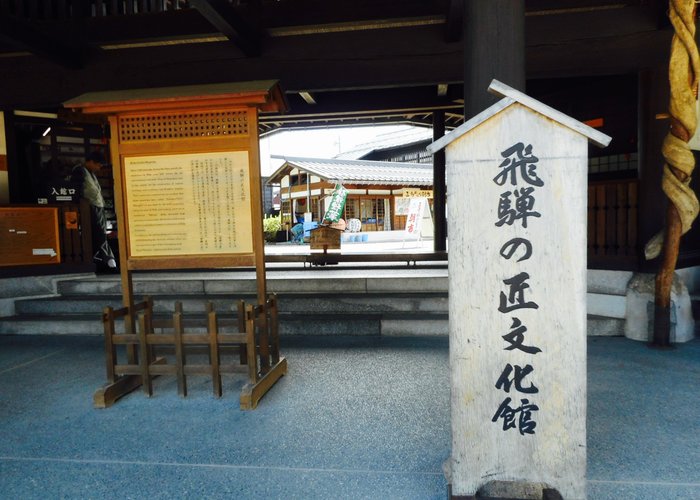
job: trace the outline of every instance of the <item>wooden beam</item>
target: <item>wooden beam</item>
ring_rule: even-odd
[[[464,0],[449,0],[445,25],[445,41],[449,43],[460,41],[462,37],[464,9]]]
[[[402,0],[398,2],[394,0],[334,0],[330,2],[326,0],[284,0],[272,3],[274,8],[267,7],[264,13],[265,22],[267,27],[316,25],[331,24],[344,22],[360,24],[369,20],[386,20],[390,19],[426,17],[444,14],[444,0],[437,1],[415,0]]]
[[[0,58],[0,73],[6,76],[0,96],[0,106],[37,108],[54,106],[83,93],[97,89],[142,88],[146,86],[185,85],[222,81],[221,67],[229,68],[239,81],[266,79],[273,75],[281,81],[288,92],[308,91],[322,97],[313,112],[320,111],[327,105],[327,96],[319,93],[324,90],[355,89],[362,102],[371,97],[364,90],[368,88],[434,85],[427,88],[431,99],[436,100],[435,85],[442,83],[458,84],[464,77],[463,46],[459,43],[445,44],[442,30],[433,25],[408,28],[282,37],[266,39],[264,54],[258,58],[244,58],[228,41],[122,50],[105,50],[90,60],[90,66],[82,71],[57,71],[55,65],[26,56]],[[539,78],[628,73],[664,62],[671,32],[654,30],[647,11],[628,7],[613,11],[615,18],[606,20],[607,10],[575,15],[551,15],[526,18],[527,74],[528,78]],[[181,11],[187,18],[162,13],[164,23],[175,22],[176,31],[158,28],[156,15],[149,17],[151,30],[140,16],[131,16],[143,30],[128,30],[129,15],[110,23],[102,23],[103,19],[90,20],[86,23],[90,30],[99,24],[110,30],[104,40],[118,42],[119,25],[128,31],[126,38],[168,36],[185,27],[187,19],[202,19],[196,11]],[[289,95],[293,111],[298,112],[296,104],[308,107],[298,95]],[[67,25],[51,33],[70,35]],[[406,40],[413,42],[410,53],[406,52]],[[461,85],[450,85],[449,95]],[[438,103],[431,102],[420,101],[434,108]],[[47,81],[61,82],[47,87]]]
[[[228,3],[223,0],[190,0],[190,4],[198,10],[204,18],[208,21],[222,33],[248,57],[259,56],[261,47],[260,48],[261,37],[259,32],[253,27],[251,23],[247,20]]]
[[[35,55],[43,58],[68,69],[79,69],[84,66],[86,53],[84,48],[66,43],[64,38],[53,37],[48,35],[30,23],[9,15],[1,15],[0,20],[0,40],[20,50],[28,51]]]

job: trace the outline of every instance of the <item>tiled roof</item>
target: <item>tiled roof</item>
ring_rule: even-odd
[[[290,168],[298,168],[330,182],[338,182],[350,184],[373,185],[371,184],[408,186],[431,186],[433,182],[433,171],[432,164],[388,162],[357,160],[345,160],[273,156],[273,158],[283,159],[284,163],[277,171],[270,176],[269,182],[278,182]]]
[[[388,133],[378,134],[373,141],[357,145],[352,149],[341,153],[334,158],[338,159],[359,159],[371,153],[420,143],[431,140],[433,136],[432,129],[416,127],[411,127],[407,129]]]

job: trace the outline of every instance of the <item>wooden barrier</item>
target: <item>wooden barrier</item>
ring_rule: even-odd
[[[637,225],[638,203],[637,199],[638,183],[637,179],[615,181],[599,182],[588,184],[588,260],[594,264],[598,263],[627,261],[632,265],[636,264],[639,251],[639,246],[637,234]]]
[[[131,312],[127,306],[116,310],[110,307],[105,308],[103,314],[107,384],[96,391],[93,400],[96,408],[110,407],[119,398],[141,386],[147,396],[153,395],[153,379],[158,376],[171,375],[177,378],[178,395],[187,397],[187,377],[191,375],[209,375],[212,380],[213,393],[217,398],[223,395],[221,374],[245,373],[248,379],[240,395],[240,409],[254,409],[262,397],[287,370],[287,360],[279,355],[278,310],[276,296],[270,295],[264,305],[252,306],[240,301],[237,307],[237,319],[233,325],[237,332],[227,332],[212,304],[207,305],[206,333],[186,332],[181,302],[177,303],[171,320],[154,320],[153,303],[150,298],[134,305]],[[123,319],[127,330],[133,315],[138,315],[137,333],[116,334],[116,320]],[[203,349],[207,350],[207,363],[188,362],[188,357]],[[119,363],[117,349],[121,345],[126,347],[126,364]],[[233,354],[226,362],[222,361],[222,354]]]

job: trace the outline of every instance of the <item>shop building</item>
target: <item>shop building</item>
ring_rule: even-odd
[[[344,212],[344,220],[360,219],[362,232],[404,229],[410,197],[432,197],[433,164],[370,161],[363,160],[325,159],[290,157],[277,157],[285,161],[268,179],[268,184],[278,184],[280,191],[282,222],[288,227],[304,217],[304,213],[310,213],[312,220],[321,222],[325,209],[324,200],[328,198],[337,184],[342,184],[348,191]]]

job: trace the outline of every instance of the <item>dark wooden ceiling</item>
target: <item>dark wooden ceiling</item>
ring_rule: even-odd
[[[445,109],[448,126],[458,124],[462,117],[463,68],[465,63],[462,48],[463,0],[0,0],[0,108],[55,109],[64,101],[89,91],[270,79],[278,79],[287,93],[290,109],[285,115],[264,117],[264,128],[362,123],[367,121],[426,122],[434,109]],[[665,62],[672,32],[664,14],[668,2],[654,0],[526,0],[526,65],[528,80],[552,78],[628,74]]]

